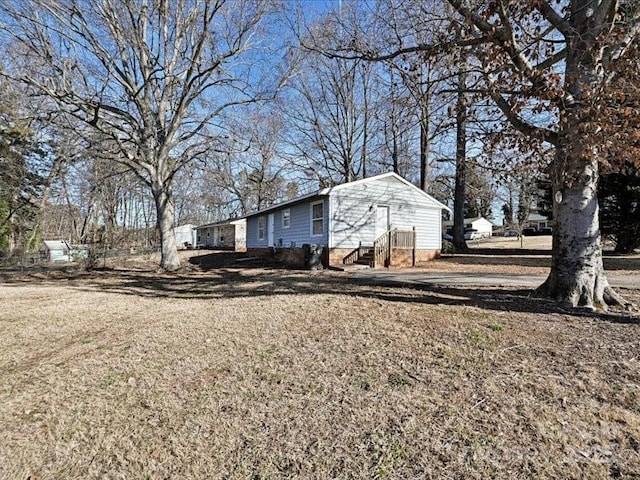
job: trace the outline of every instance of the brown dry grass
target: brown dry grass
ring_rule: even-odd
[[[444,255],[440,260],[423,265],[423,269],[427,270],[484,273],[547,274],[551,264],[551,236],[523,237],[521,244],[520,239],[512,237],[495,237],[467,242],[470,249],[468,254]],[[640,255],[617,255],[607,250],[603,259],[605,270],[612,271],[619,275],[636,274],[640,271]]]
[[[227,269],[166,275],[140,270],[47,274],[5,279],[0,285],[0,432],[0,478],[617,478],[640,478],[640,325],[634,317],[578,317],[554,312],[553,306],[519,290],[385,288],[351,282],[346,274]],[[638,301],[640,292],[628,290],[627,295]]]
[[[488,239],[483,239],[466,242],[472,248],[510,249],[524,248],[522,249],[547,250],[551,251],[552,240],[552,236],[545,235],[541,236],[532,236],[519,238],[513,237],[494,236]]]
[[[493,255],[474,253],[473,250],[468,254],[443,255],[441,259],[424,264],[417,270],[435,271],[481,273],[530,274],[548,274],[551,263],[551,255]],[[640,270],[640,255],[632,256],[605,256],[603,260],[605,271],[614,273],[618,275],[637,275]]]

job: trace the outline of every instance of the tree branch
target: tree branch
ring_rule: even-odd
[[[535,6],[548,22],[554,26],[566,39],[576,34],[575,30],[568,21],[559,14],[557,12],[546,0],[538,0],[533,2]]]

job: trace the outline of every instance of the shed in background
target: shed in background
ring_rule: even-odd
[[[176,241],[176,245],[180,248],[188,248],[192,247],[196,245],[196,231],[193,224],[186,224],[180,226],[174,227],[174,233]]]
[[[39,250],[42,258],[48,261],[55,262],[69,262],[73,260],[71,255],[72,249],[69,243],[64,240],[44,240]]]

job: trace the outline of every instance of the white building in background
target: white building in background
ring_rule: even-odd
[[[186,224],[180,226],[174,227],[174,233],[176,241],[177,248],[183,248],[192,247],[196,245],[196,231],[194,225],[190,224]]]
[[[471,230],[477,231],[478,235],[483,238],[491,238],[493,231],[493,224],[488,220],[483,217],[478,217],[474,218],[464,218],[464,226],[465,232]],[[445,231],[453,227],[453,220],[443,222],[444,229]]]

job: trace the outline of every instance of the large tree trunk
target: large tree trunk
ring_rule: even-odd
[[[581,129],[572,129],[572,122],[568,122],[568,131],[576,132],[569,142],[569,149],[558,148],[556,158],[556,173],[554,181],[554,212],[555,224],[553,236],[552,259],[551,270],[546,282],[537,290],[554,298],[562,305],[569,308],[582,307],[591,309],[606,310],[608,305],[626,305],[625,301],[610,287],[603,268],[602,249],[599,225],[599,211],[597,195],[598,169],[598,162],[594,159],[589,160],[587,155],[580,155],[577,151],[583,149],[586,139],[577,134]]]
[[[558,149],[556,162],[560,165],[554,186],[555,195],[554,204],[554,217],[556,221],[554,230],[551,273],[539,290],[554,298],[566,307],[582,307],[605,309],[608,302],[619,300],[608,284],[603,268],[601,243],[598,216],[598,204],[596,192],[598,175],[597,161],[583,161],[567,153],[562,149]],[[573,178],[571,182],[563,181],[571,171]]]
[[[160,234],[161,254],[160,267],[167,271],[176,271],[180,266],[180,260],[178,254],[174,231],[174,208],[173,197],[171,187],[160,181],[154,181],[152,184],[152,193],[155,201],[158,229]]]
[[[622,298],[614,292],[608,283],[603,266],[597,193],[599,152],[597,146],[597,132],[593,115],[589,110],[601,80],[602,64],[601,51],[589,43],[592,25],[588,15],[589,0],[577,0],[572,3],[574,24],[578,32],[567,44],[565,87],[568,94],[559,112],[560,116],[559,142],[556,149],[553,184],[555,229],[554,227],[551,273],[539,290],[550,296],[566,307],[582,307],[605,310],[608,305],[624,303]]]

